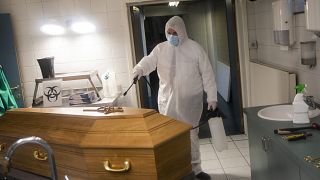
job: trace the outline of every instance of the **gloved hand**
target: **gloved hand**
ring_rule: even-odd
[[[138,77],[138,81],[143,75],[143,70],[141,69],[135,69],[133,70],[133,74],[134,80],[137,76]]]
[[[209,102],[208,103],[208,110],[213,109],[211,110],[215,110],[217,107],[217,102],[215,101],[211,101]]]

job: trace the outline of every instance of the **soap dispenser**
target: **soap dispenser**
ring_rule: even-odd
[[[310,123],[310,121],[308,115],[309,106],[305,103],[304,99],[304,95],[306,86],[305,84],[298,84],[295,89],[296,89],[297,93],[292,104],[293,104],[293,123],[296,124],[301,124]]]

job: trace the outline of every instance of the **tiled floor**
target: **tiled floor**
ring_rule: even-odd
[[[228,136],[228,149],[224,151],[220,152],[216,151],[212,143],[212,140],[208,138],[206,139],[200,139],[200,149],[201,153],[202,167],[203,171],[211,175],[213,180],[251,180],[250,167],[250,161],[249,152],[248,139],[246,135],[236,135],[234,136]]]

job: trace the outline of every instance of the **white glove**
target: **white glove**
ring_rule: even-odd
[[[211,110],[209,109],[215,110],[217,107],[217,102],[215,101],[210,101],[212,102],[208,102],[208,110]]]
[[[143,70],[141,69],[134,69],[133,72],[133,76],[134,78],[138,77],[138,81],[143,75]]]

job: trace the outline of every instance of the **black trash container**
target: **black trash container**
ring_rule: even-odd
[[[38,62],[42,73],[43,78],[53,78],[55,77],[54,64],[54,57],[44,57],[46,58],[37,59]]]

